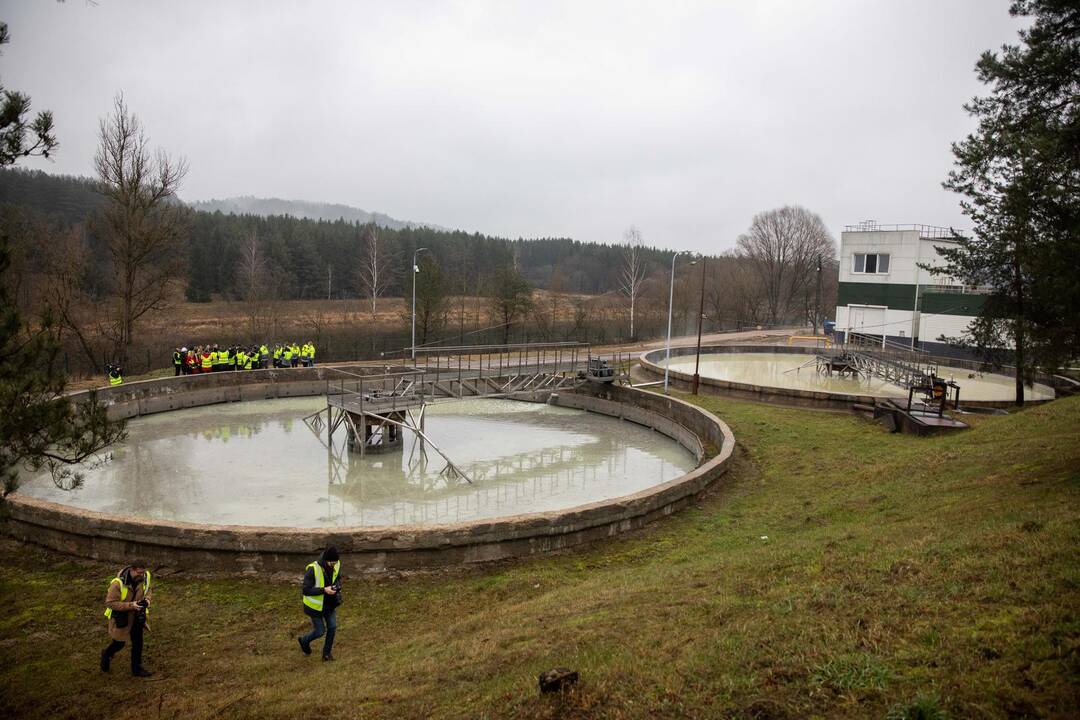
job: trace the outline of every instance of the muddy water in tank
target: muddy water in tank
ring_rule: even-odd
[[[865,395],[880,397],[907,397],[908,391],[876,377],[843,377],[819,373],[815,367],[815,355],[772,353],[716,353],[701,355],[700,376],[727,381],[779,388]],[[1012,401],[1015,396],[1014,380],[1002,374],[980,373],[966,369],[943,366],[938,368],[938,375],[960,384],[960,401]],[[670,370],[691,374],[694,372],[694,356],[671,358]],[[1053,388],[1036,383],[1028,392],[1027,398],[1033,400],[1054,399]]]
[[[473,481],[446,477],[443,459],[406,430],[403,450],[362,458],[345,450],[345,429],[340,427],[329,451],[300,419],[326,405],[320,397],[225,404],[154,415],[129,422],[129,439],[114,449],[111,461],[86,471],[83,486],[72,491],[59,490],[45,473],[24,480],[19,492],[46,500],[125,516],[201,523],[306,527],[450,523],[561,509],[633,493],[681,476],[696,465],[694,456],[668,437],[629,422],[572,409],[506,400],[469,400],[432,405],[427,410],[426,433]]]

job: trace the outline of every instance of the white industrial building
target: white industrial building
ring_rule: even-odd
[[[940,265],[942,261],[937,249],[956,245],[956,233],[952,229],[923,225],[880,225],[870,221],[855,226],[847,226],[841,236],[838,295],[835,319],[837,332],[858,333],[939,352],[949,349],[939,338],[965,336],[968,326],[981,309],[985,296],[984,292],[943,276],[935,276],[918,265]]]

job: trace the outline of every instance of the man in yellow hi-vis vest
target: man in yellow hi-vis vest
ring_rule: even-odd
[[[102,672],[109,672],[111,660],[125,645],[127,641],[131,641],[131,671],[135,677],[149,677],[153,675],[142,666],[143,632],[149,629],[147,615],[151,598],[151,575],[144,560],[136,560],[124,568],[109,582],[105,603],[105,616],[108,620],[108,631],[112,641],[101,653],[100,668]]]
[[[340,569],[341,565],[336,547],[331,546],[325,549],[318,559],[306,567],[302,592],[304,612],[310,617],[314,629],[306,635],[297,638],[304,655],[311,655],[310,643],[326,634],[322,650],[323,661],[333,661],[332,650],[337,625],[336,610],[341,603]]]

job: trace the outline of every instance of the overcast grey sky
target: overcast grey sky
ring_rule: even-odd
[[[716,252],[732,246],[757,211],[797,203],[821,214],[838,240],[842,226],[865,219],[968,227],[955,197],[939,186],[952,162],[948,146],[973,126],[960,105],[980,90],[972,69],[981,51],[1015,41],[1019,24],[1007,15],[1008,0],[904,0],[688,2],[196,2],[4,0],[0,7],[13,39],[0,58],[3,85],[32,94],[34,108],[53,110],[61,146],[55,160],[25,163],[51,172],[90,175],[98,122],[120,90],[156,145],[188,159],[191,169],[181,194],[187,201],[245,194],[344,203],[406,219],[514,237],[568,236],[587,241],[618,242],[627,226],[637,224],[649,245]]]

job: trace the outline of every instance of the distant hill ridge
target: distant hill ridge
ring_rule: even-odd
[[[92,178],[66,175],[52,175],[39,170],[19,168],[0,168],[0,202],[30,207],[48,216],[74,223],[83,221],[88,213],[102,206],[103,198],[97,191],[97,181]],[[399,220],[381,213],[366,211],[349,205],[249,196],[218,199],[185,203],[196,210],[211,213],[219,211],[226,215],[289,216],[299,219],[356,222],[363,224],[371,222],[388,229],[428,229],[446,231],[446,228],[434,224]]]
[[[343,219],[348,222],[373,223],[390,229],[427,228],[442,230],[447,229],[434,224],[399,220],[378,212],[369,212],[349,205],[298,200],[286,200],[278,198],[263,198],[247,195],[221,199],[216,199],[187,203],[193,208],[200,211],[211,212],[219,211],[225,214],[269,216],[282,215],[317,220],[335,221]]]

